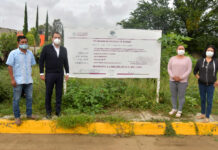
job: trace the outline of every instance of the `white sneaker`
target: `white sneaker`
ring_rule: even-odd
[[[180,118],[182,114],[182,111],[178,111],[176,115],[177,118]]]
[[[172,115],[178,111],[176,109],[172,109],[169,113],[169,115]]]

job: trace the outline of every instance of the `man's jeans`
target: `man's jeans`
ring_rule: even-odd
[[[201,101],[201,113],[204,114],[205,114],[206,111],[206,116],[208,119],[211,113],[213,100],[214,89],[214,85],[208,85],[208,86],[201,83],[199,83],[199,89]],[[207,106],[206,108],[206,104],[207,102]]]
[[[24,89],[24,91],[26,99],[26,113],[27,117],[31,117],[32,115],[32,94],[33,88],[32,83],[30,84],[23,84],[17,85],[17,86],[13,88],[13,109],[15,118],[20,118],[20,114],[19,103],[21,97],[22,89]]]

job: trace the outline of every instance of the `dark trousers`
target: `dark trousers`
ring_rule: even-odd
[[[208,86],[204,84],[200,83],[199,84],[199,89],[201,101],[201,113],[204,114],[205,114],[206,111],[206,117],[209,118],[211,113],[213,100],[214,90],[214,88],[215,90],[214,85],[208,85]]]
[[[46,98],[45,103],[46,111],[47,115],[51,115],[52,110],[51,103],[51,99],[54,86],[55,84],[56,96],[56,115],[60,115],[61,107],[61,103],[63,87],[63,75],[64,77],[63,73],[47,73],[45,77],[46,89]]]

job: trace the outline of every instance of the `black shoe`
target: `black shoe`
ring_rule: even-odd
[[[59,117],[62,115],[60,113],[56,113],[56,116]]]
[[[51,114],[47,114],[46,117],[47,119],[51,119]]]

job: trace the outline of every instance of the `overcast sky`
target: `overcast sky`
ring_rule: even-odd
[[[51,25],[54,19],[60,19],[65,27],[72,27],[76,28],[80,27],[105,28],[116,27],[116,23],[120,21],[129,17],[130,12],[136,9],[138,0],[1,0],[0,7],[0,27],[10,28],[13,29],[22,30],[24,22],[24,12],[25,2],[27,2],[28,14],[28,24],[29,28],[35,27],[36,17],[36,12],[37,4],[39,7],[39,25],[45,23],[46,19],[46,13],[48,10],[49,18],[49,22]]]

